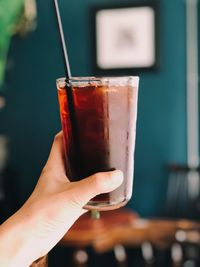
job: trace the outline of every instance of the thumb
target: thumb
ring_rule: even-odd
[[[97,173],[93,175],[78,182],[73,183],[73,197],[72,201],[75,201],[75,203],[82,207],[86,204],[88,203],[88,201],[95,197],[97,195],[110,192],[114,190],[120,186],[122,184],[123,180],[123,174],[120,170],[116,170],[114,171],[113,171]]]

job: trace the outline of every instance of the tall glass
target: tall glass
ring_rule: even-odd
[[[132,193],[134,162],[135,139],[136,131],[137,105],[139,77],[103,77],[99,78],[93,77],[75,77],[68,80],[62,78],[57,80],[58,97],[59,101],[61,120],[64,137],[64,141],[66,164],[66,172],[70,181],[78,181],[97,172],[108,171],[118,169],[122,171],[124,175],[124,180],[122,185],[111,193],[101,194],[90,200],[86,207],[87,209],[104,210],[116,209],[125,205],[131,197]]]

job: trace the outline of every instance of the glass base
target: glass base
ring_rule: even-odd
[[[89,201],[84,207],[84,209],[91,210],[103,211],[114,210],[122,207],[126,205],[128,201],[128,199],[123,199],[125,200],[115,202],[107,201]]]

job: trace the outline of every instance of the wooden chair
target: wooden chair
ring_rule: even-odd
[[[178,218],[199,219],[200,211],[200,167],[192,168],[186,165],[173,164],[168,167],[169,171],[168,185],[167,192],[166,201],[167,199],[166,206],[166,210],[167,216],[171,217]]]

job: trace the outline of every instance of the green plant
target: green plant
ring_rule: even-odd
[[[0,89],[1,89],[4,77],[5,69],[6,65],[7,55],[10,43],[11,38],[14,32],[15,26],[19,20],[23,9],[23,4],[24,0],[14,0],[10,1],[6,0],[0,0]]]

